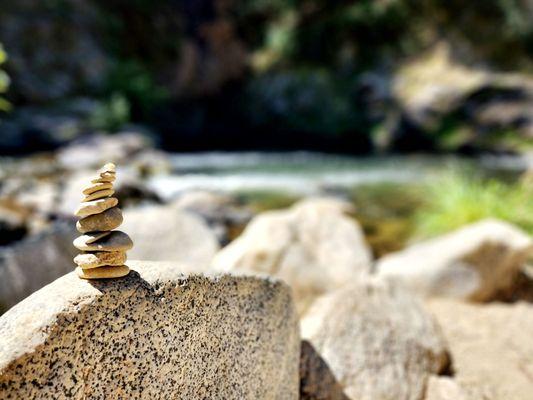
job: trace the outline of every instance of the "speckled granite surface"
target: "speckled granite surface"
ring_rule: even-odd
[[[138,399],[298,399],[299,336],[296,316],[288,287],[278,281],[249,277],[183,275],[176,264],[145,262],[127,262],[133,272],[125,278],[108,281],[83,281],[71,273],[45,287],[14,307],[0,318],[0,399]]]

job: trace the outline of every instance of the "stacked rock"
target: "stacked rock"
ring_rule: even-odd
[[[126,276],[129,272],[129,268],[125,265],[126,259],[126,251],[134,245],[126,233],[113,230],[119,227],[123,220],[122,212],[117,206],[118,198],[110,197],[114,194],[113,183],[116,178],[116,166],[110,162],[98,171],[98,177],[92,180],[90,185],[83,190],[85,197],[74,214],[81,218],[76,225],[78,231],[84,235],[75,239],[73,243],[75,247],[84,252],[73,259],[78,266],[76,272],[80,278],[89,279],[95,279],[116,278]]]

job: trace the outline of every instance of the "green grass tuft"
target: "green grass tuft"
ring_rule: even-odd
[[[520,227],[529,233],[533,235],[533,188],[524,182],[508,183],[493,179],[486,179],[477,174],[464,170],[452,170],[446,172],[431,183],[426,186],[423,199],[424,203],[415,216],[416,230],[416,237],[429,237],[444,233],[479,220],[492,217],[506,221]]]

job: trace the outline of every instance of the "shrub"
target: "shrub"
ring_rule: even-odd
[[[5,93],[9,86],[10,81],[8,75],[4,70],[0,69],[0,94]],[[0,111],[8,111],[11,109],[11,105],[4,97],[0,96]],[[7,56],[4,50],[2,45],[0,43],[0,67],[7,60]]]
[[[416,214],[417,235],[423,237],[432,236],[458,228],[466,224],[490,217],[506,221],[520,227],[533,235],[533,189],[523,182],[508,183],[495,179],[485,178],[471,171],[454,169],[446,172],[425,187],[424,204]]]

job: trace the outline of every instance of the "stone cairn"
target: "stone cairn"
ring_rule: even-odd
[[[84,253],[75,256],[74,261],[77,265],[76,271],[79,277],[85,279],[95,279],[116,278],[126,276],[129,272],[128,266],[124,265],[126,261],[126,251],[134,245],[126,233],[113,230],[120,226],[123,220],[122,212],[117,206],[118,198],[110,197],[114,194],[113,183],[116,178],[116,168],[114,164],[108,163],[98,171],[98,177],[92,180],[90,185],[83,190],[84,198],[75,213],[80,219],[76,225],[78,231],[84,235],[75,239],[73,245]]]

